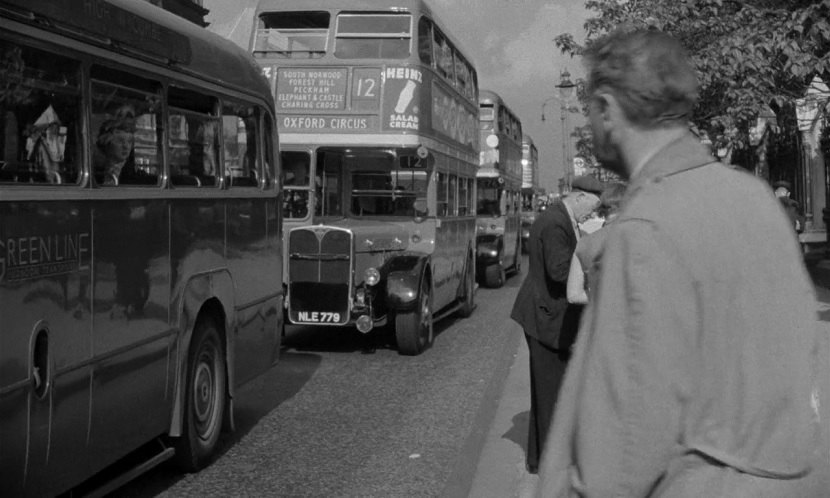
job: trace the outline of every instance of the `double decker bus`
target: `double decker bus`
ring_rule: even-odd
[[[288,315],[290,323],[357,327],[364,334],[387,323],[392,325],[400,354],[417,355],[433,342],[433,321],[455,311],[467,316],[473,311],[475,284],[475,177],[477,165],[477,76],[474,68],[422,0],[344,0],[337,2],[318,0],[262,0],[257,7],[251,48],[274,88],[285,173]]]
[[[521,122],[496,92],[481,89],[479,97],[480,151],[480,164],[477,174],[477,234],[476,238],[477,254],[477,273],[485,286],[497,288],[505,284],[508,273],[520,274],[521,268],[521,239],[520,235],[522,190],[522,143],[523,135]]]
[[[278,145],[272,93],[259,67],[247,51],[150,3],[124,0],[1,0],[0,5],[0,128],[0,462],[0,494],[7,496],[51,496],[71,490],[73,494],[104,493],[158,463],[174,457],[185,470],[196,470],[209,462],[222,429],[233,429],[233,401],[239,385],[271,367],[278,357],[283,306]]]
[[[544,193],[539,186],[538,173],[538,150],[533,141],[532,137],[525,133],[522,140],[522,158],[521,162],[522,166],[521,205],[521,228],[522,252],[526,253],[527,243],[529,239],[530,227],[535,220],[536,214],[539,208],[540,198]]]

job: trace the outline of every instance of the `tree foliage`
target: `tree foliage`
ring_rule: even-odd
[[[749,146],[749,132],[761,110],[769,105],[779,117],[778,122],[791,127],[797,126],[794,119],[782,119],[784,114],[794,114],[794,100],[802,97],[814,76],[818,75],[826,82],[830,82],[830,0],[675,0],[668,2],[661,0],[587,0],[584,6],[597,14],[584,23],[588,38],[580,44],[570,34],[563,34],[555,38],[556,45],[565,53],[577,55],[598,38],[615,29],[660,29],[679,39],[688,50],[699,77],[701,88],[700,99],[692,120],[694,127],[707,133],[718,147],[731,147],[737,151]],[[781,128],[781,137],[795,137],[798,130]],[[591,147],[583,138],[581,147]]]

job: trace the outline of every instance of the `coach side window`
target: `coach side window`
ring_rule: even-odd
[[[0,79],[3,87],[0,105],[0,182],[55,184],[76,184],[80,178],[80,111],[81,107],[80,74],[80,65],[77,61],[15,43],[3,40],[0,44]]]
[[[168,91],[169,113],[169,128],[168,141],[170,164],[170,176],[173,186],[186,186],[201,187],[217,185],[219,149],[219,121],[215,114],[216,99],[193,91],[171,87]]]
[[[91,128],[93,140],[92,153],[93,175],[97,184],[103,186],[145,185],[154,186],[159,184],[162,169],[161,148],[161,112],[160,85],[132,74],[126,73],[102,66],[92,66],[90,73],[92,79],[91,90]]]
[[[224,174],[232,187],[243,186],[254,187],[258,185],[259,155],[257,148],[257,118],[254,106],[238,103],[225,103],[223,108],[222,125],[222,130],[224,158]]]

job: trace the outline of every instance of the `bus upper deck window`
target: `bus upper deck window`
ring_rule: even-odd
[[[260,15],[254,43],[253,51],[254,57],[313,58],[321,57],[326,53],[328,42],[330,16],[329,12],[303,11],[283,12],[264,13]]]
[[[81,102],[79,62],[50,53],[14,43],[4,41],[0,52],[3,62],[2,79],[4,83],[4,95],[0,125],[3,131],[0,140],[0,182],[54,184],[76,184],[80,178],[80,124]]]
[[[359,14],[347,13],[338,15],[335,44],[335,57],[342,59],[359,59],[363,58],[374,59],[386,58],[393,59],[403,59],[409,57],[411,40],[411,14]]]
[[[420,60],[425,64],[431,65],[433,61],[433,48],[432,43],[433,39],[432,30],[432,23],[427,17],[421,17],[419,21],[418,32],[418,47]]]

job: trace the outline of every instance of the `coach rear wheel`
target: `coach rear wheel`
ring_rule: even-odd
[[[411,311],[398,313],[395,318],[395,332],[399,352],[404,355],[417,355],[424,351],[433,341],[433,322],[431,310],[431,285],[426,279],[422,285],[417,308]]]
[[[183,469],[191,472],[196,471],[207,465],[217,444],[225,415],[225,397],[227,381],[223,350],[218,329],[211,319],[203,319],[196,327],[188,356],[183,428],[182,436],[176,440],[176,459]]]

